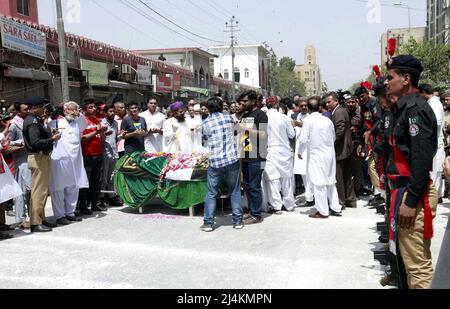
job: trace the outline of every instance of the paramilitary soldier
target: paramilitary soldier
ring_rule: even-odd
[[[44,127],[43,119],[45,112],[45,104],[49,102],[41,97],[29,97],[26,102],[30,109],[30,113],[25,119],[23,127],[23,133],[24,141],[28,154],[28,166],[32,173],[31,207],[30,212],[31,232],[50,232],[52,227],[56,227],[56,225],[45,221],[44,211],[49,191],[50,163],[50,154],[53,149],[53,143],[61,138],[61,134],[57,132],[52,132],[48,129]]]
[[[393,121],[384,123],[388,140],[388,146],[390,150],[386,166],[386,172],[391,195],[390,232],[390,250],[395,254],[398,248],[406,268],[408,285],[409,289],[425,289],[430,287],[433,276],[433,268],[430,247],[433,234],[433,219],[437,205],[436,191],[430,179],[430,172],[432,168],[434,156],[437,150],[437,121],[432,109],[419,94],[417,89],[421,74],[423,70],[421,62],[412,56],[408,55],[402,55],[392,59],[388,64],[388,74],[386,83],[388,95],[398,96],[399,100],[392,107]]]

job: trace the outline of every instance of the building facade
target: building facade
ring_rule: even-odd
[[[1,14],[15,18],[19,18],[25,21],[38,24],[39,23],[38,14],[37,0],[0,0],[0,14]]]
[[[235,75],[235,81],[244,85],[247,85],[260,91],[265,95],[267,94],[269,73],[269,52],[263,45],[235,45],[235,53],[234,70],[232,67],[232,54],[230,46],[219,46],[211,47],[210,50],[217,56],[214,60],[214,75],[229,81],[233,81],[231,73]]]
[[[305,48],[304,64],[300,65],[296,65],[294,69],[295,74],[300,80],[304,82],[306,90],[306,96],[314,96],[321,95],[323,87],[322,78],[321,74],[320,67],[317,63],[316,51],[314,46],[310,45]]]
[[[428,40],[432,40],[439,44],[450,44],[450,0],[427,0],[427,36]]]
[[[381,65],[385,65],[388,60],[389,55],[388,54],[388,40],[392,38],[397,39],[397,48],[399,49],[403,44],[408,43],[409,39],[414,39],[416,42],[420,43],[426,40],[426,33],[427,27],[414,27],[412,28],[406,28],[388,29],[387,32],[383,33],[381,39]]]

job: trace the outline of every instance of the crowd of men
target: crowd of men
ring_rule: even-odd
[[[364,83],[354,92],[331,92],[321,97],[266,98],[251,90],[242,92],[234,102],[227,103],[218,95],[200,104],[191,99],[186,106],[182,101],[173,103],[166,109],[151,97],[144,112],[136,102],[101,105],[90,99],[81,106],[74,102],[68,102],[55,111],[44,97],[30,97],[24,102],[14,104],[14,115],[2,118],[0,177],[2,185],[0,192],[0,239],[7,239],[13,236],[2,233],[14,229],[5,224],[5,208],[8,201],[13,200],[17,228],[29,229],[33,232],[49,232],[58,225],[67,225],[82,221],[82,217],[124,204],[115,193],[113,175],[115,164],[120,157],[138,152],[161,153],[206,153],[209,159],[203,230],[211,233],[215,228],[215,212],[221,184],[227,184],[231,201],[233,228],[238,229],[263,222],[263,213],[282,215],[283,211],[292,212],[297,207],[316,207],[311,219],[326,219],[332,216],[341,217],[347,208],[356,208],[359,197],[372,195],[369,205],[377,208],[390,203],[391,242],[399,246],[406,267],[410,288],[429,287],[433,272],[430,249],[433,216],[445,193],[443,175],[447,144],[446,135],[450,129],[450,92],[438,97],[430,85],[420,85],[421,62],[411,56],[400,56],[392,59],[386,77],[378,76],[376,84]],[[49,194],[56,223],[47,222],[44,210]],[[303,193],[306,201],[299,202]]]

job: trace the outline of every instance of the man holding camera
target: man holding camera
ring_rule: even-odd
[[[36,97],[30,97],[25,101],[31,111],[25,119],[23,126],[23,135],[24,141],[28,154],[28,166],[32,173],[31,207],[30,211],[31,227],[31,232],[50,232],[56,225],[46,222],[44,211],[49,191],[50,163],[50,154],[53,148],[53,143],[61,138],[61,134],[57,132],[52,133],[49,129],[44,127],[42,118],[45,113],[44,105],[49,102],[45,98],[34,96]]]

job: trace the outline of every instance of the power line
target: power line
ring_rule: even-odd
[[[400,8],[407,9],[408,7],[407,5],[406,7],[402,6],[393,4],[381,3],[381,6],[389,7]],[[410,10],[419,11],[425,11],[427,10],[423,9],[409,7]],[[366,0],[353,0],[357,2],[368,3],[368,1]]]
[[[150,39],[155,41],[160,44],[164,46],[168,46],[166,44],[159,40],[154,38],[143,32],[139,29],[135,27],[115,14],[105,7],[99,4],[96,0],[92,0],[92,2],[98,6],[103,9],[112,16],[116,18],[123,23],[127,25],[132,29],[138,32],[144,36]]]
[[[213,14],[210,12],[205,10],[205,9],[191,1],[192,0],[187,0],[188,2],[199,10],[203,12],[212,20],[214,18],[210,17],[213,16],[218,19],[222,21],[226,21],[226,19],[221,18],[223,17],[218,17],[217,15]]]
[[[157,11],[145,2],[142,0],[138,0],[140,3],[162,18],[167,21],[179,28],[190,34],[195,36],[204,40],[211,41],[211,42],[224,43],[223,41],[219,41],[208,38],[197,34],[181,26],[180,26],[174,22]]]
[[[129,1],[125,0],[120,0],[123,4],[135,12],[153,23],[157,24],[161,27],[166,29],[182,37],[198,44],[201,46],[206,47],[206,45],[179,32],[169,27],[158,20],[147,14],[143,12],[137,7],[130,3]]]

